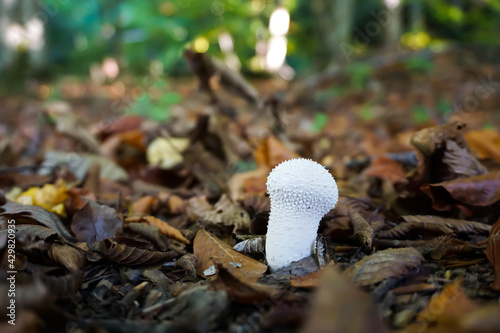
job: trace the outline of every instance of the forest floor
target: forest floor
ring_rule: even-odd
[[[256,79],[248,83],[203,55],[188,56],[195,77],[175,80],[151,75],[139,81],[128,78],[100,82],[65,78],[55,83],[28,83],[26,94],[0,97],[0,315],[0,332],[371,332],[500,332],[500,66],[485,53],[465,50],[453,51],[381,62],[376,59],[329,70],[291,83],[278,79]],[[279,162],[300,156],[322,163],[338,182],[339,202],[320,222],[318,253],[270,273],[263,253],[270,207],[266,186],[267,175]]]

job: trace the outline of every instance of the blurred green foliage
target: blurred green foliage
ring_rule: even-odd
[[[161,62],[164,71],[171,75],[188,74],[188,68],[182,57],[183,49],[199,36],[209,41],[208,53],[224,58],[218,44],[218,36],[224,32],[230,33],[234,42],[234,51],[240,60],[244,71],[251,72],[250,66],[258,40],[268,41],[269,37],[268,26],[270,15],[279,3],[290,11],[291,21],[288,37],[287,61],[297,72],[321,68],[332,62],[326,44],[330,30],[318,22],[328,22],[331,12],[331,2],[325,2],[325,12],[319,13],[312,10],[314,2],[322,0],[285,0],[281,1],[261,0],[100,0],[68,1],[50,0],[57,5],[46,25],[46,49],[48,64],[45,69],[51,73],[88,75],[90,65],[111,56],[117,59],[121,67],[135,74],[149,73],[152,60]],[[500,44],[497,34],[500,29],[500,2],[496,0],[402,0],[404,33],[414,29],[410,21],[415,2],[420,4],[424,23],[420,28],[434,41],[478,42],[496,45]],[[384,2],[380,0],[335,0],[340,1],[355,1],[353,26],[363,30],[367,23],[374,21],[373,13],[384,9]],[[370,70],[354,64],[351,69],[353,73],[352,85],[356,88],[362,88]],[[408,64],[408,69],[429,70],[428,65],[417,59]],[[380,34],[370,40],[369,48],[379,47],[383,38]]]
[[[173,91],[165,91],[157,98],[153,98],[151,90],[147,90],[140,95],[126,111],[129,114],[134,114],[150,118],[158,122],[163,122],[169,119],[171,115],[171,106],[180,103],[182,100],[181,96],[177,93]],[[165,90],[168,84],[166,79],[159,78],[155,82],[154,88]]]

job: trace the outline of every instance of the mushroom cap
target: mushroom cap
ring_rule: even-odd
[[[320,164],[309,159],[299,158],[288,160],[281,163],[272,170],[267,179],[267,187],[271,200],[271,207],[273,207],[273,202],[279,201],[289,209],[308,213],[320,219],[333,208],[334,208],[338,200],[338,189],[335,181],[332,175]]]

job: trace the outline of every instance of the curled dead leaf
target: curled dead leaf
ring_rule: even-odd
[[[460,286],[462,281],[458,281],[445,286],[444,288],[440,293],[433,296],[425,309],[418,314],[417,320],[422,320],[428,323],[437,323],[447,325],[455,326],[461,318],[478,307],[471,299],[469,299]]]
[[[360,333],[369,332],[380,333],[388,331],[379,316],[375,306],[370,296],[361,291],[333,266],[329,265],[322,270],[319,285],[313,297],[312,306],[309,312],[309,316],[306,320],[300,332],[313,332],[324,333],[329,332]]]
[[[230,245],[211,235],[205,230],[200,230],[196,235],[193,244],[194,254],[198,260],[196,266],[197,273],[201,276],[206,277],[204,271],[210,267],[215,265],[213,258],[221,259],[217,263],[224,263],[224,265],[235,265],[240,266],[233,272],[237,275],[255,281],[267,270],[267,266],[253,259],[233,250]]]
[[[487,235],[491,228],[489,225],[477,222],[457,219],[442,218],[438,216],[424,215],[406,215],[408,216],[403,216],[404,222],[389,230],[378,232],[378,237],[383,238],[398,238],[406,235],[413,231],[430,231],[438,234],[453,235],[460,233],[469,234],[473,233]]]
[[[224,290],[228,293],[229,298],[239,303],[246,304],[255,304],[255,302],[261,302],[270,299],[278,294],[278,290],[255,282],[253,280],[238,273],[238,268],[230,265],[226,265],[222,259],[214,259],[217,271],[217,277],[210,282],[211,286],[216,290]]]
[[[147,214],[155,200],[153,196],[149,195],[140,198],[132,204],[130,208],[131,214]]]
[[[2,205],[0,207],[0,216],[12,216],[16,217],[16,222],[20,223],[22,219],[25,219],[32,223],[35,222],[43,225],[55,231],[62,236],[68,239],[75,239],[71,235],[58,216],[48,211],[41,207],[19,204],[11,201],[7,201]]]
[[[123,221],[118,217],[116,210],[111,207],[104,205],[102,205],[94,201],[83,199],[87,202],[83,207],[74,214],[71,223],[71,229],[79,241],[85,242],[90,245],[94,242],[114,236],[120,233],[122,230]]]
[[[103,239],[105,240],[94,242],[93,248],[103,254],[107,258],[117,263],[130,266],[147,265],[159,264],[165,262],[170,261],[181,255],[181,252],[174,250],[166,252],[153,251],[130,246],[118,243],[111,239]]]
[[[168,248],[168,240],[165,235],[162,234],[160,228],[156,226],[144,223],[128,223],[124,226],[131,231],[140,235],[150,240],[157,246],[160,251],[166,251]]]
[[[413,248],[404,248],[400,249],[389,249],[377,252],[364,258],[344,271],[344,275],[350,278],[356,284],[363,287],[369,286],[377,283],[389,278],[402,276],[407,274],[419,267],[424,259],[420,252]]]
[[[59,244],[55,243],[51,245],[48,253],[51,258],[56,261],[63,265],[68,271],[73,272],[77,271],[84,267],[86,261],[86,257],[83,251],[80,251],[68,245],[64,244]],[[85,243],[81,243],[85,245]]]
[[[189,200],[187,209],[189,214],[193,216],[197,219],[200,219],[207,222],[207,227],[232,227],[235,234],[248,234],[250,227],[250,218],[247,212],[236,203],[233,202],[225,193],[214,206],[210,205],[205,197],[194,197]]]
[[[491,286],[494,290],[500,290],[500,217],[497,222],[492,226],[489,237],[487,241],[487,256],[490,263],[493,267],[495,274],[495,279]]]
[[[352,226],[353,224],[354,235],[365,249],[371,249],[374,235],[374,231],[372,227],[368,223],[357,211],[350,209],[349,212],[349,217],[350,215]]]
[[[456,179],[433,184],[426,184],[421,187],[422,191],[432,198],[433,202],[433,208],[437,210],[449,210],[455,206],[464,209],[464,205],[479,206],[488,206],[500,201],[500,171],[495,171],[486,174],[464,178]]]
[[[138,222],[147,223],[151,225],[155,226],[159,228],[161,233],[166,236],[173,239],[177,240],[185,244],[189,244],[190,243],[179,230],[171,226],[166,222],[152,216],[145,216],[141,217],[129,217],[124,220],[127,222]]]

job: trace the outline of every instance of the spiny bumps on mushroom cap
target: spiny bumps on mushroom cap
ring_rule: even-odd
[[[330,173],[320,164],[309,159],[299,158],[282,162],[272,170],[267,179],[267,188],[272,202],[277,201],[283,202],[292,209],[305,209],[310,211],[311,215],[321,215],[320,218],[331,210],[336,204],[338,200],[338,190],[334,179]]]

